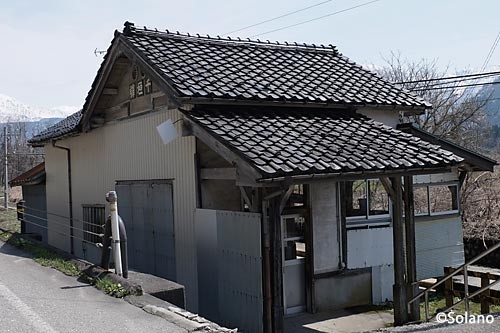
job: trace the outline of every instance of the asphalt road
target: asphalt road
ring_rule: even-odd
[[[69,277],[53,269],[41,266],[28,257],[25,253],[4,243],[0,242],[0,332],[134,332],[167,332],[178,333],[186,331],[159,317],[147,313],[123,300],[114,298],[106,295],[92,286],[79,282],[73,277]]]

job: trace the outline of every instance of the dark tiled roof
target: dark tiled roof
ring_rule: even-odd
[[[52,139],[58,138],[72,133],[76,131],[79,123],[82,117],[82,110],[80,110],[71,115],[64,119],[40,132],[40,133],[31,138],[31,139],[27,141],[31,144],[35,144],[43,142],[47,140]]]
[[[31,169],[23,173],[12,180],[9,183],[10,186],[19,186],[31,184],[37,184],[42,183],[45,179],[45,164],[46,163],[42,162]]]
[[[456,165],[463,161],[461,157],[412,135],[395,129],[353,112],[341,111],[301,109],[282,111],[260,110],[246,111],[229,111],[205,110],[183,111],[187,117],[202,127],[245,160],[262,174],[264,178],[332,173],[389,171],[418,168],[434,168]]]
[[[495,166],[499,164],[497,161],[476,151],[471,150],[465,147],[458,145],[451,141],[428,132],[413,123],[405,123],[397,125],[397,129],[415,136],[432,143],[439,145],[445,149],[453,152],[457,155],[463,157],[466,163],[470,165],[474,171],[493,171]]]
[[[392,106],[426,108],[431,106],[422,99],[389,83],[343,56],[334,47],[324,47],[300,44],[277,44],[253,41],[245,41],[194,36],[137,28],[126,22],[126,28],[120,37],[154,68],[176,90],[180,97],[233,99],[234,100],[320,103],[348,105],[387,105]]]
[[[86,99],[83,109],[85,113],[90,112],[89,106],[116,39],[122,40],[152,67],[176,91],[177,97],[196,98],[215,98],[223,100],[255,102],[265,101],[285,103],[309,103],[331,105],[382,105],[400,108],[427,108],[431,105],[419,97],[397,87],[351,61],[342,55],[332,46],[326,47],[302,44],[280,44],[252,41],[203,37],[136,28],[133,24],[127,23],[123,33],[115,32],[115,37],[106,53]],[[36,144],[65,135],[75,130],[82,117],[80,111],[62,122],[47,129],[31,139],[30,142]]]

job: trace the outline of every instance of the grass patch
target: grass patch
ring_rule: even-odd
[[[80,276],[80,271],[73,263],[57,253],[17,235],[15,234],[21,231],[20,223],[17,219],[17,212],[13,210],[0,211],[0,227],[3,229],[9,231],[0,231],[0,240],[23,250],[33,256],[33,260],[43,266],[56,269],[69,276]]]
[[[102,278],[104,279],[99,279],[95,280],[95,286],[99,289],[111,296],[119,298],[122,298],[129,294],[127,290],[120,285],[122,284],[118,283],[118,284],[114,283],[106,277]]]
[[[17,220],[16,212],[10,211],[0,211],[0,227],[7,231],[0,230],[0,240],[18,248],[32,255],[34,261],[43,266],[53,268],[69,276],[79,276],[107,294],[114,297],[122,298],[130,293],[118,283],[113,283],[109,278],[105,277],[102,279],[95,279],[81,272],[76,265],[59,254],[43,246],[34,243],[20,236],[16,233],[20,232],[20,224]]]
[[[8,243],[21,249],[33,256],[33,260],[41,265],[46,267],[50,267],[60,271],[65,274],[71,276],[79,276],[80,272],[76,265],[62,256],[42,246],[35,244],[30,241],[18,236],[13,235],[11,234],[7,242]]]
[[[434,315],[446,309],[446,301],[444,296],[440,295],[435,295],[429,294],[429,315]],[[477,315],[481,314],[480,307],[480,303],[469,302],[469,314]],[[456,314],[465,314],[465,302],[464,302],[453,309]],[[425,306],[423,300],[420,304],[420,309],[421,319],[425,319]],[[490,305],[490,313],[500,312],[500,305]],[[454,303],[458,302],[460,299],[457,297],[454,298]]]
[[[444,296],[440,294],[429,294],[429,315],[432,316],[446,309],[446,300]],[[481,314],[480,307],[480,303],[475,303],[471,301],[469,305],[469,314],[477,315]],[[452,309],[456,315],[463,315],[465,312],[465,302]],[[378,311],[386,311],[392,314],[394,313],[393,305],[385,305],[376,307]],[[425,305],[423,300],[421,300],[420,305],[420,317],[422,321],[425,321]],[[495,313],[500,312],[500,305],[496,305],[490,304],[490,313]],[[455,303],[460,300],[457,296],[453,299]]]
[[[17,212],[14,210],[9,210],[0,210],[0,227],[4,229],[9,230],[13,232],[19,232],[21,231],[21,227],[20,222],[17,218]]]

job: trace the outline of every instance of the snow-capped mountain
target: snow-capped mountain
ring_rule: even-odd
[[[37,122],[43,119],[50,118],[55,118],[59,119],[64,118],[78,110],[78,107],[68,106],[62,106],[51,108],[41,108],[27,105],[11,97],[1,94],[0,95],[0,123],[17,122]]]

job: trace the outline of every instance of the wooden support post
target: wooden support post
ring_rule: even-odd
[[[273,326],[272,313],[272,294],[271,277],[272,279],[271,270],[271,257],[270,250],[271,246],[270,241],[270,228],[269,205],[269,201],[262,201],[262,228],[261,232],[262,236],[263,273],[263,289],[264,305],[263,309],[264,315],[264,332],[268,333],[272,333]]]
[[[419,293],[416,269],[416,257],[415,234],[414,202],[413,187],[413,178],[410,174],[409,176],[404,176],[404,200],[405,222],[406,257],[407,287],[407,299],[411,299]],[[417,300],[410,305],[409,312],[410,316],[409,317],[410,321],[420,321],[420,316],[419,301]]]
[[[394,310],[394,322],[395,326],[403,325],[408,322],[407,300],[406,293],[405,268],[404,245],[404,233],[402,217],[402,184],[401,177],[391,177],[392,188],[394,192],[394,196],[392,202],[393,230],[394,271],[394,283],[393,288]]]
[[[266,313],[267,318],[266,329],[267,333],[280,333],[284,331],[284,315],[283,290],[282,246],[281,213],[292,191],[291,187],[286,190],[280,191],[264,200],[263,205],[264,219],[267,214],[268,239],[264,238],[264,242],[269,242],[269,248],[268,253],[269,259],[269,263],[268,273],[264,278],[264,286],[271,288],[265,296],[266,300],[270,295],[270,307],[268,303],[265,304],[270,313]]]
[[[340,233],[341,247],[341,254],[340,263],[341,267],[338,268],[343,268],[347,267],[347,227],[346,222],[347,202],[346,198],[347,194],[347,185],[345,181],[341,181],[343,182],[339,182],[339,187],[340,207],[340,212],[339,216],[340,222],[340,227],[341,235]],[[352,193],[349,194],[352,195]]]
[[[305,205],[306,210],[305,237],[305,246],[306,250],[305,261],[306,290],[306,308],[307,312],[312,313],[316,311],[315,307],[314,286],[314,248],[313,244],[314,240],[313,233],[313,228],[311,206],[310,188],[309,185],[304,185],[304,192],[306,207]]]
[[[481,302],[481,314],[488,314],[490,311],[489,299],[490,293],[490,289],[486,289],[480,296]],[[489,285],[490,283],[489,278],[487,273],[481,273],[481,288],[483,288]]]
[[[453,282],[453,278],[450,278],[444,282],[444,291],[446,306],[448,308],[452,306],[453,306],[454,295],[453,288],[454,290]],[[448,267],[444,267],[444,276],[446,276],[452,272],[454,268]]]
[[[282,283],[282,251],[281,216],[279,208],[281,196],[277,196],[269,200],[269,209],[270,231],[271,240],[270,244],[271,268],[272,308],[272,321],[273,323],[272,332],[283,332],[284,322],[283,286]]]

